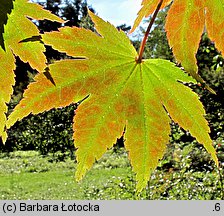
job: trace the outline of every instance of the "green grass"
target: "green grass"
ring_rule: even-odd
[[[200,200],[223,199],[222,186],[219,174],[213,163],[209,158],[208,154],[202,149],[198,149],[190,144],[185,148],[181,149],[177,146],[174,150],[167,153],[164,159],[159,164],[157,169],[152,173],[150,181],[146,189],[137,195],[135,189],[136,185],[135,176],[132,171],[125,151],[119,151],[117,154],[110,150],[104,156],[99,162],[97,162],[80,183],[76,182],[74,176],[76,168],[76,163],[61,153],[45,156],[41,156],[38,152],[30,151],[19,151],[8,154],[0,153],[0,199],[11,199],[22,200],[35,199],[42,200],[46,199],[53,200],[95,200],[93,199],[102,200],[121,199],[125,200],[142,199],[165,200]],[[223,168],[220,171],[222,177],[223,175]]]
[[[51,157],[42,157],[36,152],[29,151],[25,152],[19,151],[11,154],[7,157],[5,156],[0,159],[0,199],[19,199],[17,200],[26,199],[61,199],[85,199],[92,198],[88,193],[88,188],[99,188],[106,184],[111,179],[113,179],[127,176],[132,170],[125,165],[128,164],[127,158],[112,155],[112,161],[113,169],[110,165],[110,163],[103,158],[100,163],[97,163],[91,171],[85,177],[82,182],[78,183],[75,180],[74,176],[76,165],[74,161],[67,159],[63,162],[48,162],[53,160]]]
[[[58,200],[67,199],[84,199],[88,198],[85,190],[86,187],[97,187],[107,181],[114,176],[121,176],[127,174],[127,171],[123,168],[119,168],[114,170],[94,170],[89,173],[83,181],[82,183],[77,183],[74,179],[74,172],[70,170],[64,170],[60,169],[57,171],[50,171],[43,173],[22,173],[18,174],[14,173],[5,175],[0,175],[1,182],[0,185],[0,189],[1,199],[19,199],[17,200],[26,199],[60,199]]]

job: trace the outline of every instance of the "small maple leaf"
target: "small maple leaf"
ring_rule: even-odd
[[[3,37],[5,46],[8,46],[13,52],[16,56],[19,56],[22,61],[29,63],[32,68],[42,72],[46,66],[47,59],[43,53],[45,50],[44,45],[38,41],[26,43],[20,42],[25,39],[30,38],[34,36],[39,36],[39,31],[35,24],[30,20],[29,21],[28,17],[33,19],[40,20],[46,19],[63,23],[64,21],[55,15],[51,14],[50,11],[44,10],[43,7],[37,4],[28,2],[28,0],[14,0],[13,3],[13,8],[12,12],[8,16],[7,25],[5,25]]]
[[[222,55],[224,55],[224,39],[223,41],[224,35],[224,30],[223,32],[224,26],[224,0],[206,0],[205,9],[206,13],[205,14],[205,23],[207,32],[210,39],[215,42],[215,45],[220,52],[221,50]]]
[[[1,1],[0,2],[1,7],[0,10],[0,46],[5,50],[4,42],[3,37],[4,30],[4,26],[7,22],[8,16],[9,13],[10,15],[12,8],[13,10],[13,0],[3,0]]]
[[[54,21],[65,22],[58,17],[45,10],[39,5],[32,3],[30,3],[26,0],[22,0],[8,1],[8,0],[1,4],[1,11],[5,11],[3,15],[0,15],[0,34],[3,34],[4,43],[5,44],[1,44],[0,50],[0,75],[1,79],[0,90],[0,136],[5,143],[7,136],[5,129],[6,118],[5,114],[8,109],[6,103],[9,103],[13,89],[12,87],[15,83],[14,75],[15,65],[15,60],[14,55],[19,56],[22,61],[27,62],[35,69],[41,72],[45,69],[46,65],[46,58],[43,52],[45,51],[44,44],[41,44],[39,41],[23,43],[21,41],[30,37],[39,35],[39,31],[34,23],[30,20],[27,17],[39,20],[44,19],[48,19]],[[3,33],[2,26],[3,23],[7,23],[4,27],[4,33]],[[7,15],[8,19],[6,18],[7,13],[11,13]],[[0,42],[1,43],[1,37]]]
[[[166,19],[166,23],[165,27],[169,44],[178,63],[181,63],[185,70],[189,73],[199,82],[203,83],[207,89],[213,93],[215,93],[205,82],[198,74],[198,69],[197,64],[196,55],[199,45],[203,31],[206,29],[211,40],[215,42],[216,46],[221,52],[223,55],[224,51],[224,42],[223,44],[224,32],[220,29],[224,29],[224,0],[200,0],[196,1],[188,0],[174,0],[170,8]],[[143,17],[146,17],[152,14],[157,5],[162,1],[160,0],[143,0],[142,3],[143,7],[139,12],[131,32],[133,32],[140,23]],[[162,9],[169,4],[173,1],[164,0],[160,9]]]
[[[160,2],[162,0],[142,0],[142,7],[138,13],[138,15],[131,30],[130,29],[130,33],[134,32],[135,30],[139,25],[144,17],[148,17],[149,16],[155,11],[156,7]],[[164,0],[160,8],[160,10],[164,8],[169,5],[172,1],[173,0]]]
[[[198,49],[202,34],[206,26],[206,31],[208,32],[208,36],[215,42],[218,49],[224,54],[224,45],[223,41],[224,35],[223,31],[219,31],[224,28],[224,0],[217,0],[195,1],[187,0],[185,1],[174,1],[169,11],[167,16],[165,28],[167,32],[168,41],[178,62],[180,62],[186,71],[192,75],[196,74],[198,69],[197,66],[196,54]]]
[[[13,87],[12,87],[15,83],[14,74],[15,64],[15,60],[13,55],[11,51],[6,46],[6,50],[3,50],[0,46],[0,66],[1,64],[0,71],[0,81],[1,79],[0,86],[0,137],[2,137],[2,140],[4,144],[8,136],[7,135],[5,129],[6,121],[6,117],[5,113],[7,113],[8,108],[6,104],[7,103],[9,102],[11,98],[11,94],[13,93]]]
[[[74,120],[74,134],[75,144],[78,149],[76,153],[78,162],[76,177],[79,181],[96,160],[100,159],[107,149],[112,147],[125,127],[125,147],[128,151],[132,166],[137,175],[137,191],[142,190],[146,185],[151,172],[155,169],[159,161],[163,156],[169,139],[171,118],[182,127],[190,132],[207,150],[211,155],[214,161],[218,164],[215,150],[209,135],[209,127],[204,117],[205,111],[196,94],[181,82],[195,82],[195,80],[186,74],[169,61],[158,59],[144,60],[140,63],[136,62],[137,53],[127,36],[109,23],[104,21],[89,11],[89,13],[95,25],[97,33],[82,28],[68,27],[61,28],[56,32],[44,33],[42,37],[44,43],[75,58],[79,57],[83,59],[69,59],[58,61],[48,66],[50,73],[55,85],[42,74],[37,75],[34,83],[31,83],[25,92],[24,97],[9,117],[7,127],[12,126],[15,122],[31,113],[36,114],[54,107],[63,107],[80,100],[90,94],[89,98],[79,105]]]

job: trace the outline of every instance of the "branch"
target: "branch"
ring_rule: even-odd
[[[159,4],[158,4],[156,9],[151,20],[144,36],[143,40],[142,40],[139,52],[139,55],[137,59],[136,60],[137,63],[141,63],[142,62],[142,58],[146,42],[152,26],[159,11],[163,2],[163,0],[160,0]]]

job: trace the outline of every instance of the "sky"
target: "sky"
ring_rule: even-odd
[[[96,14],[102,18],[106,21],[108,21],[115,26],[119,26],[120,25],[125,24],[132,27],[137,16],[137,14],[141,7],[141,4],[142,0],[87,0],[87,4],[93,8],[96,12]],[[137,27],[137,29],[133,34],[129,35],[133,40],[142,38],[141,37],[141,36]],[[45,0],[31,0],[29,1],[35,2],[39,1],[40,2],[45,2]],[[141,26],[144,26],[143,22]]]
[[[91,5],[96,12],[98,16],[99,16],[105,20],[108,21],[114,25],[117,26],[124,24],[128,25],[133,26],[134,21],[137,16],[137,14],[141,7],[141,4],[142,0],[87,0],[88,5]]]

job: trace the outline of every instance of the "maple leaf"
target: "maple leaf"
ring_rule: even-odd
[[[223,29],[224,29],[224,0],[213,0],[199,1],[186,0],[182,1],[178,0],[173,3],[169,11],[167,16],[165,28],[167,32],[168,41],[177,61],[181,63],[185,70],[191,74],[192,76],[196,75],[198,70],[197,65],[196,54],[198,49],[202,34],[204,30],[205,26],[209,36],[211,40],[215,41],[217,48],[223,53],[224,49],[224,45],[223,41],[224,35]]]
[[[10,14],[13,7],[13,0],[1,0],[0,3],[1,7],[0,8],[0,46],[4,49],[5,49],[4,42],[3,38],[4,26],[7,22],[8,16],[7,18],[7,14]]]
[[[143,18],[146,17],[150,16],[155,10],[157,5],[159,4],[161,0],[142,0],[142,7],[138,13],[138,15],[131,30],[130,29],[130,33],[134,32],[134,31],[139,25]],[[164,8],[169,5],[172,1],[173,0],[164,0],[160,8],[160,10]]]
[[[0,70],[1,74],[0,75],[1,79],[0,90],[0,136],[5,143],[7,136],[5,129],[6,118],[5,113],[7,113],[7,107],[6,103],[9,103],[13,89],[12,87],[15,83],[14,76],[15,64],[15,60],[14,55],[19,56],[22,61],[27,62],[35,69],[41,72],[45,69],[46,65],[46,58],[43,52],[45,51],[44,44],[41,44],[39,41],[23,43],[21,41],[28,38],[39,35],[39,31],[33,22],[27,18],[27,17],[39,20],[42,19],[48,19],[54,21],[65,22],[58,17],[45,10],[40,6],[36,4],[30,3],[26,0],[14,0],[13,3],[13,10],[12,8],[11,1],[5,1],[1,6],[1,11],[5,11],[3,15],[0,16],[0,28],[1,34],[3,33],[4,44],[1,44],[0,51],[0,63],[1,67]],[[8,23],[4,27],[4,34],[2,28],[4,23]],[[8,20],[6,18],[8,13]]]
[[[168,61],[160,59],[144,60],[140,63],[135,62],[138,54],[124,32],[118,30],[109,23],[104,21],[89,11],[89,13],[95,25],[97,33],[84,29],[65,27],[56,32],[45,33],[41,36],[45,44],[50,45],[54,48],[71,56],[83,59],[69,59],[57,61],[49,66],[48,70],[55,85],[42,73],[37,75],[34,83],[31,83],[25,92],[24,97],[8,118],[7,127],[11,127],[15,122],[32,113],[36,114],[54,107],[62,107],[81,100],[90,94],[89,98],[79,105],[74,120],[74,134],[75,144],[78,149],[76,153],[78,162],[76,177],[79,181],[96,160],[100,159],[107,149],[112,147],[123,130],[125,125],[127,129],[125,135],[125,146],[128,151],[132,166],[137,175],[137,191],[142,190],[146,185],[150,175],[164,154],[169,139],[171,118],[182,127],[190,132],[207,150],[217,164],[217,158],[209,134],[209,128],[204,117],[205,111],[196,94],[181,82],[195,82],[195,80],[186,74],[172,63]]]
[[[55,21],[63,23],[64,21],[55,15],[52,14],[48,11],[43,9],[43,7],[37,4],[28,2],[28,0],[15,0],[13,3],[13,9],[8,16],[7,25],[5,25],[3,37],[4,39],[5,46],[9,46],[15,55],[19,56],[21,60],[25,62],[29,62],[30,66],[35,69],[41,72],[45,69],[46,65],[46,58],[43,53],[45,50],[44,45],[38,41],[34,41],[25,43],[21,42],[25,39],[30,38],[34,36],[39,36],[39,31],[35,24],[30,20],[28,18],[39,20],[47,19],[53,21]]]
[[[224,0],[206,0],[205,8],[206,10],[206,15],[205,13],[206,20],[205,18],[206,25],[206,29],[211,40],[215,42],[215,47],[216,45],[217,49],[221,51],[222,55],[224,55],[224,41],[223,43],[224,35]]]
[[[11,51],[7,49],[4,51],[0,46],[0,66],[1,64],[0,71],[0,81],[1,79],[0,86],[0,137],[2,137],[2,140],[4,144],[7,138],[7,135],[5,131],[6,120],[6,116],[5,113],[7,113],[8,108],[6,104],[10,101],[11,95],[13,93],[13,89],[12,87],[15,83],[14,76],[14,72],[15,66],[14,62],[15,60],[13,55]]]
[[[197,65],[196,54],[198,49],[202,34],[205,29],[205,25],[209,36],[216,44],[216,46],[223,54],[224,48],[224,44],[223,42],[224,32],[221,30],[224,29],[224,0],[193,0],[175,0],[171,6],[169,10],[167,15],[165,28],[167,32],[167,36],[169,44],[178,63],[181,63],[185,70],[189,73],[199,82],[203,84],[209,91],[215,94],[214,90],[209,87],[205,82],[198,74],[198,69]],[[143,17],[151,15],[155,8],[162,2],[160,9],[162,9],[173,1],[165,0],[166,1],[157,0],[143,0],[142,3],[143,6],[139,12],[132,29],[130,33],[132,33],[140,23]]]

